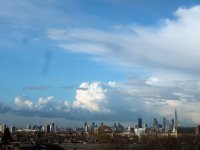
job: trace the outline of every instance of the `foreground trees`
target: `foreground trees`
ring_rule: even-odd
[[[102,144],[106,144],[106,147],[105,145],[101,145],[105,147],[103,148],[109,147],[109,149],[126,149],[145,150],[191,150],[200,150],[200,136],[198,135],[184,135],[177,137],[169,135],[160,135],[154,134],[156,135],[142,135],[141,137],[135,136],[129,138],[125,136],[116,135],[112,135],[112,137],[108,135],[104,135],[98,136],[99,143]]]
[[[9,129],[10,128],[6,128],[4,131],[2,138],[1,142],[2,140],[2,143],[7,144],[12,141],[12,137],[10,132]]]

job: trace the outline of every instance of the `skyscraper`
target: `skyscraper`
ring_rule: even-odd
[[[4,133],[5,128],[6,130],[6,125],[4,124],[0,124],[0,132],[3,133]]]
[[[153,123],[153,128],[156,129],[158,128],[158,122],[156,118],[154,118]]]
[[[115,122],[114,124],[114,128],[118,127],[117,126]]]
[[[93,132],[96,126],[95,122],[92,122],[91,130],[92,128]]]
[[[166,131],[166,119],[167,118],[163,117],[163,131]]]
[[[26,126],[27,130],[29,130],[31,129],[31,125],[29,124],[27,124],[27,128]]]
[[[142,118],[138,118],[138,128],[142,128]]]
[[[87,126],[87,122],[84,122],[84,127],[86,127]]]
[[[55,123],[52,123],[51,127],[51,131],[55,131]]]
[[[171,123],[170,130],[173,130],[174,133],[176,128],[175,127],[175,122],[173,118],[172,117]]]
[[[50,126],[51,125],[47,124],[45,126],[45,132],[49,133],[50,131]]]
[[[11,133],[15,131],[16,129],[13,125],[12,127],[11,125],[10,130]]]
[[[175,127],[176,129],[179,125],[177,113],[177,110],[175,108]]]
[[[169,120],[165,118],[166,122],[165,132],[168,132],[170,129],[170,124]]]
[[[89,130],[87,123],[88,122],[84,122],[84,131],[87,132],[88,132],[88,128]]]

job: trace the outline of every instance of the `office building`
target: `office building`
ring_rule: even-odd
[[[55,132],[55,123],[52,123],[51,128],[52,133],[54,130]]]
[[[167,118],[163,117],[163,131],[167,130],[166,129],[166,119]]]
[[[31,125],[29,124],[27,124],[26,129],[29,130],[31,129]]]
[[[4,124],[0,124],[0,132],[3,133],[4,133],[5,128],[6,130],[6,125]]]
[[[87,126],[87,122],[84,122],[84,127],[86,127]]]
[[[156,129],[158,128],[158,122],[156,118],[154,118],[153,123],[153,128]]]
[[[138,118],[138,128],[142,128],[142,118]]]
[[[16,127],[12,126],[11,125],[10,130],[11,133],[15,131],[16,129]]]
[[[44,129],[45,131],[45,132],[49,133],[50,131],[50,125],[48,124],[46,124]]]
[[[174,126],[176,130],[177,127],[181,127],[180,123],[178,119],[177,110],[175,108],[175,123]]]

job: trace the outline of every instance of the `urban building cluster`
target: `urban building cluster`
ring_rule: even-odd
[[[181,126],[178,120],[177,112],[175,109],[175,118],[170,121],[164,117],[161,125],[155,117],[152,122],[152,126],[150,128],[145,122],[144,124],[142,118],[138,117],[138,123],[134,126],[125,127],[120,123],[115,123],[111,126],[106,125],[102,122],[99,126],[98,124],[94,122],[89,123],[85,121],[83,127],[77,128],[69,128],[59,127],[54,123],[42,125],[35,125],[31,126],[29,123],[25,128],[17,128],[13,126],[9,128],[12,138],[11,144],[15,144],[23,146],[29,146],[34,145],[40,143],[52,143],[56,144],[63,143],[101,143],[113,141],[116,137],[120,138],[120,142],[129,143],[135,139],[139,139],[143,136],[153,135],[166,136],[172,136],[177,137],[180,135],[200,135],[200,126],[194,127],[181,127]],[[4,134],[5,129],[8,129],[5,124],[0,124],[0,142]]]

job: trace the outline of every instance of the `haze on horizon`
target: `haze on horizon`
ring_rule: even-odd
[[[36,0],[23,1],[6,0],[0,0],[0,115],[0,122],[10,124],[22,125],[27,123],[48,122],[66,123],[72,125],[80,124],[84,121],[101,121],[134,123],[140,117],[151,126],[154,116],[160,121],[163,116],[170,120],[174,115],[175,107],[178,112],[179,121],[184,125],[195,125],[200,123],[200,55],[199,41],[200,37],[200,4],[194,0],[169,1],[159,0],[142,0],[138,1],[134,0],[48,0],[44,1]]]

